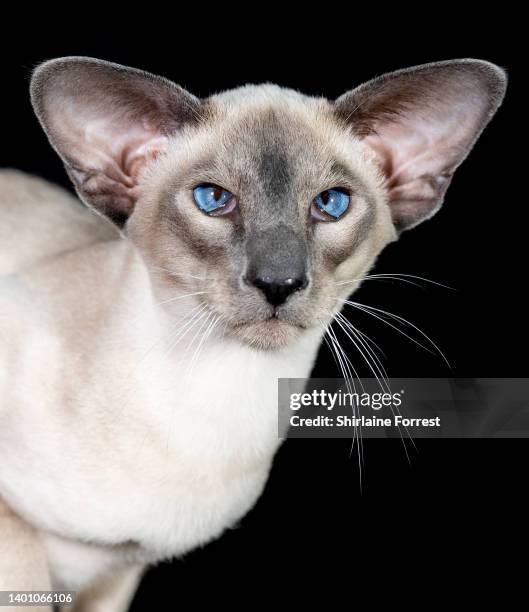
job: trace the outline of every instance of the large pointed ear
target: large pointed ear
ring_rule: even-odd
[[[466,59],[427,64],[387,74],[366,83],[340,97],[335,103],[336,113],[375,153],[375,158],[386,178],[392,216],[397,230],[408,229],[433,215],[439,208],[454,171],[465,158],[502,101],[506,87],[506,74],[502,69],[485,61]]]
[[[80,197],[97,211],[122,226],[133,210],[138,193],[138,182],[145,164],[164,150],[169,137],[186,123],[196,121],[200,114],[201,105],[199,100],[178,86],[163,78],[138,70],[91,58],[68,57],[42,63],[35,71],[31,81],[31,96],[34,109],[51,143],[62,159]]]

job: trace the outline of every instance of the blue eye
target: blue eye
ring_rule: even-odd
[[[230,192],[218,186],[211,184],[204,185],[200,185],[193,190],[194,199],[198,207],[205,213],[209,214],[224,208],[233,196]]]
[[[321,193],[315,198],[314,203],[318,209],[322,211],[334,219],[339,219],[348,209],[350,201],[350,195],[340,189],[330,189]]]

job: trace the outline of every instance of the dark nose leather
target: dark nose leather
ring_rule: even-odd
[[[292,293],[306,287],[307,281],[305,277],[279,279],[275,279],[269,276],[265,276],[248,279],[252,284],[263,292],[268,302],[275,307],[283,304]]]
[[[284,303],[293,292],[301,290],[308,285],[307,270],[308,257],[306,239],[302,233],[296,231],[290,227],[280,223],[256,232],[249,233],[246,242],[247,265],[245,279],[247,283],[259,289],[271,305],[277,307]]]

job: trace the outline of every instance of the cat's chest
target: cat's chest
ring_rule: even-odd
[[[149,404],[160,409],[158,414],[131,416],[131,434],[120,438],[115,445],[117,460],[113,489],[121,508],[114,507],[113,516],[121,516],[124,539],[134,538],[154,558],[182,553],[217,536],[244,515],[256,501],[266,481],[271,462],[279,444],[277,425],[277,394],[275,381],[264,378],[253,389],[244,378],[234,372],[215,372],[204,360],[196,379],[184,377],[174,391],[158,388],[147,396]],[[114,535],[119,528],[115,526],[111,529]]]
[[[151,362],[132,375],[126,358],[122,359],[123,367],[99,382],[91,384],[89,371],[85,371],[88,393],[75,397],[68,410],[43,415],[42,404],[27,404],[33,427],[27,428],[27,420],[14,423],[10,438],[3,438],[4,453],[8,456],[10,440],[17,440],[17,448],[10,448],[17,458],[2,474],[1,486],[15,506],[37,525],[70,538],[113,544],[135,541],[143,553],[152,560],[182,553],[215,537],[243,516],[257,500],[265,483],[273,456],[279,444],[277,425],[277,378],[279,370],[303,377],[308,364],[296,364],[289,358],[277,363],[253,354],[227,351],[221,357],[218,351],[205,348],[195,366]]]

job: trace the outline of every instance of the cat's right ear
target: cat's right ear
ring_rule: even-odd
[[[196,122],[201,116],[201,101],[169,80],[143,71],[96,59],[80,57],[68,57],[45,62],[36,68],[31,79],[31,98],[34,109],[52,145],[61,157],[81,199],[88,205],[122,227],[132,212],[138,195],[138,182],[146,163],[164,151],[169,137],[187,123]]]

